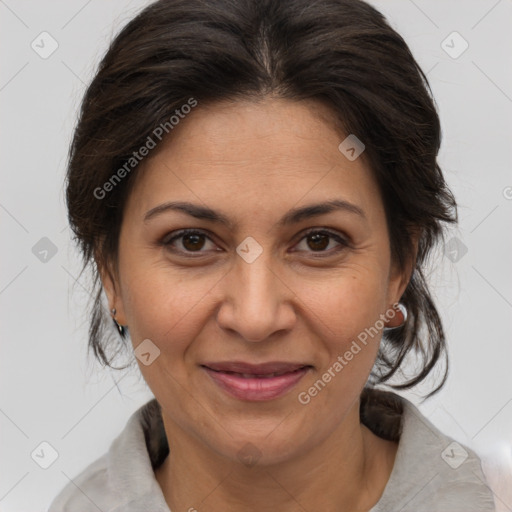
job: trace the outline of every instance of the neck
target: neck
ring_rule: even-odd
[[[163,414],[165,430],[170,447],[170,454],[155,473],[170,510],[208,510],[214,512],[225,510],[248,511],[277,509],[283,512],[302,510],[322,510],[326,512],[346,512],[356,510],[370,510],[380,498],[391,473],[398,444],[378,438],[359,422],[359,402],[357,402],[343,421],[331,436],[313,449],[277,464],[247,466],[237,460],[228,460],[185,432]]]

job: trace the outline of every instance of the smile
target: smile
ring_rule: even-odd
[[[284,363],[268,363],[261,365],[250,365],[246,363],[211,363],[201,366],[217,386],[229,395],[240,400],[253,401],[265,401],[275,399],[284,395],[294,387],[312,367],[307,365]]]

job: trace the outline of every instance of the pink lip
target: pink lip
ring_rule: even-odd
[[[273,362],[256,365],[240,362],[228,362],[226,363],[208,363],[202,366],[217,385],[233,397],[243,400],[252,401],[262,401],[271,400],[282,396],[295,386],[312,366],[302,364]],[[280,375],[268,376],[275,373]]]

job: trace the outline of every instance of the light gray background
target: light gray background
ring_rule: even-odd
[[[3,244],[0,286],[2,349],[0,360],[0,412],[1,446],[0,509],[4,512],[45,510],[56,493],[85,466],[105,452],[132,413],[152,396],[137,372],[123,373],[103,370],[91,359],[86,359],[87,323],[85,308],[90,286],[85,276],[76,281],[80,267],[67,224],[63,196],[63,180],[68,146],[80,99],[110,39],[147,1],[0,0],[1,51],[0,100],[2,118],[0,212]],[[512,95],[512,2],[508,0],[372,0],[403,36],[429,78],[439,108],[444,137],[439,161],[459,203],[460,226],[449,233],[467,247],[467,253],[454,263],[440,250],[432,260],[431,284],[447,330],[452,369],[445,389],[419,407],[436,425],[480,454],[497,499],[498,510],[512,510],[511,478],[504,476],[512,471],[512,343],[510,338],[512,311],[512,230],[512,175],[511,171]],[[44,440],[58,451],[58,459],[47,469],[42,469],[30,456]],[[39,41],[46,30],[60,46],[45,60],[31,48],[32,41]],[[58,252],[44,263],[31,250],[45,236],[55,245]],[[470,44],[467,50],[455,59],[440,46],[446,37],[452,53],[462,48],[451,32],[456,31]],[[417,392],[405,395],[418,404]]]

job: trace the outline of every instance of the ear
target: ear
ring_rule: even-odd
[[[104,261],[104,259],[95,256],[95,261],[102,284],[104,290],[108,300],[108,304],[110,315],[113,308],[117,309],[116,310],[115,320],[121,325],[126,325],[126,318],[122,298],[120,292],[120,286],[118,273],[116,271],[109,262]]]
[[[413,250],[404,268],[400,269],[397,262],[391,262],[387,301],[389,306],[398,302],[399,302],[409,283],[416,264],[420,234],[420,230],[414,230],[411,235],[411,239]]]

